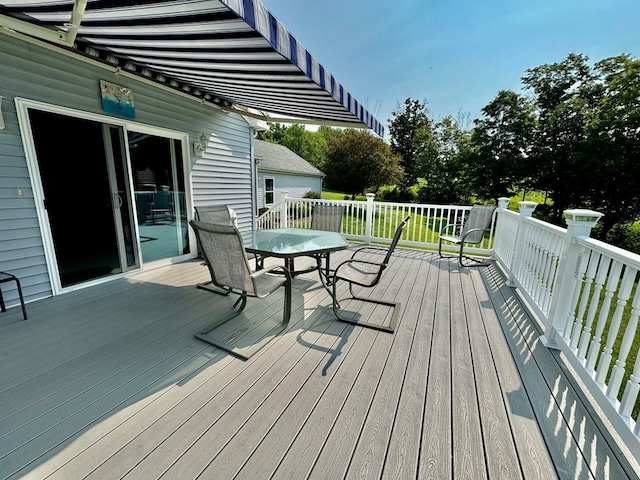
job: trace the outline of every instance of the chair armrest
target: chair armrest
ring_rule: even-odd
[[[354,259],[356,255],[360,252],[368,250],[376,251],[380,251],[386,253],[389,249],[386,247],[368,246],[364,246],[366,247],[361,247],[354,251],[350,259]]]
[[[461,221],[457,223],[453,223],[445,225],[440,234],[447,234],[447,230],[451,228],[452,228],[454,233],[455,233],[456,226],[458,228],[460,228],[462,225]]]

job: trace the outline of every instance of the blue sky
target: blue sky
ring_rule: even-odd
[[[467,115],[472,119],[481,117],[481,111],[502,89],[521,90],[521,77],[528,68],[561,61],[570,53],[586,54],[592,62],[624,53],[640,59],[640,0],[379,0],[324,0],[320,2],[300,0],[262,0],[267,7],[294,35],[386,128],[394,110],[408,97],[426,101],[433,117]]]

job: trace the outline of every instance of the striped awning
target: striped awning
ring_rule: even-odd
[[[0,0],[0,26],[68,47],[133,73],[228,108],[247,107],[276,116],[320,124],[370,129],[382,137],[384,127],[336,80],[259,0],[130,0]]]

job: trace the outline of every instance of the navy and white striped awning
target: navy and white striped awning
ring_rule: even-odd
[[[0,25],[56,43],[67,43],[74,49],[150,79],[217,103],[243,106],[286,117],[292,117],[314,123],[370,129],[382,137],[384,127],[330,74],[259,0],[74,0],[0,0]],[[34,29],[20,28],[21,24]]]

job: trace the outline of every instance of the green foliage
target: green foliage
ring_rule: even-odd
[[[321,199],[322,197],[321,193],[320,193],[313,191],[307,191],[303,196],[303,198],[316,199]]]
[[[619,223],[613,226],[608,232],[605,238],[606,242],[637,254],[640,254],[640,222],[635,222]]]
[[[414,185],[419,177],[424,177],[429,164],[437,157],[437,147],[433,129],[433,123],[429,116],[425,102],[407,98],[402,106],[398,106],[397,110],[392,112],[393,117],[389,122],[389,131],[391,150],[394,154],[399,156],[399,162],[404,174],[399,183],[401,197],[406,194],[410,186]]]
[[[529,154],[535,119],[531,103],[524,97],[511,91],[500,91],[494,100],[483,108],[484,118],[476,121],[471,140],[476,147],[470,150],[465,159],[467,164],[466,168],[467,184],[473,192],[483,198],[496,200],[501,196],[512,192],[525,183],[530,174],[531,167]]]
[[[352,198],[370,188],[376,189],[382,185],[395,182],[401,175],[397,156],[392,154],[388,144],[366,131],[349,129],[343,134],[334,138],[328,143],[327,157],[323,170],[327,176],[325,181],[328,188],[342,191],[350,194]]]

